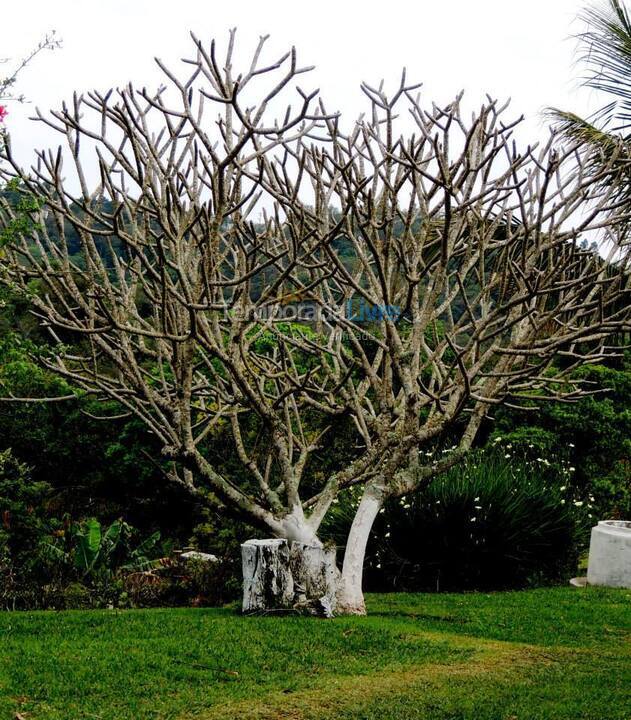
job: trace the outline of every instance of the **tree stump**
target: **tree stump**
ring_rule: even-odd
[[[287,541],[282,539],[270,539],[266,540],[250,540],[242,545],[243,589],[243,612],[252,612],[277,609],[291,608],[294,600],[294,583],[290,568],[290,553]]]
[[[250,540],[242,545],[243,583],[243,612],[247,613],[294,609],[316,615],[332,617],[336,606],[336,596],[339,573],[336,564],[336,551],[334,547],[327,548],[279,539]]]
[[[290,545],[290,568],[294,581],[295,596],[294,601],[294,606],[306,604],[307,607],[315,603],[314,608],[317,614],[332,616],[336,607],[336,598],[339,574],[336,564],[336,547],[320,547],[292,541]]]

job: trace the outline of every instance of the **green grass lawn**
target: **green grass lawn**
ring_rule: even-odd
[[[559,588],[511,593],[448,595],[391,594],[369,596],[369,617],[325,620],[296,617],[242,617],[230,609],[189,609],[0,613],[0,719],[52,720],[237,719],[375,719],[523,720],[533,718],[592,718],[596,720],[631,720],[631,591]]]

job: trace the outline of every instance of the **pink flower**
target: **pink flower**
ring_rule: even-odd
[[[8,114],[8,112],[5,106],[0,105],[0,122],[3,122],[5,118]]]

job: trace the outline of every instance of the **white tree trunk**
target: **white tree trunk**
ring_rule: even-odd
[[[279,522],[279,527],[276,533],[278,537],[284,538],[290,542],[298,542],[304,545],[317,546],[321,547],[322,543],[317,536],[316,532],[307,521],[303,513],[301,506],[295,508],[281,520]]]
[[[250,540],[242,545],[243,579],[243,612],[262,612],[276,610],[296,609],[331,618],[335,610],[339,572],[336,566],[335,548],[325,548],[321,545],[315,545],[298,542],[290,542],[285,539],[269,539],[265,540]]]
[[[383,504],[385,492],[381,480],[367,485],[354,518],[349,534],[344,558],[341,582],[338,592],[338,614],[350,614],[365,615],[366,611],[362,587],[364,562],[367,544],[375,519]]]

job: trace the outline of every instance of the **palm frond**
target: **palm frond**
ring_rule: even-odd
[[[621,202],[631,202],[631,19],[623,0],[605,0],[604,4],[586,9],[581,17],[587,24],[587,30],[578,35],[582,50],[578,58],[585,63],[587,69],[582,85],[608,93],[612,99],[589,118],[585,119],[571,112],[552,108],[548,109],[546,115],[553,122],[560,137],[580,145],[586,164],[597,174],[607,171],[601,184],[614,190],[614,198]]]
[[[609,158],[614,154],[619,155],[624,146],[624,140],[618,135],[601,129],[591,122],[573,113],[555,108],[549,108],[544,115],[556,126],[556,130],[564,136],[569,139],[590,147],[593,152],[599,153],[605,158]]]
[[[608,132],[575,114],[550,107],[545,115],[555,124],[559,136],[577,144],[582,148],[585,166],[596,174],[601,174],[604,168],[608,169],[601,182],[603,187],[613,190],[612,201],[617,202],[631,202],[631,144],[628,139],[615,132]],[[626,235],[629,228],[625,226],[624,234]]]
[[[585,86],[604,92],[614,97],[613,101],[600,110],[595,117],[607,124],[615,123],[611,130],[615,132],[627,130],[631,124],[631,19],[624,3],[619,0],[608,0],[604,6],[588,8],[581,16],[589,28],[577,36],[583,49],[579,57],[587,66],[587,75],[582,79]]]

